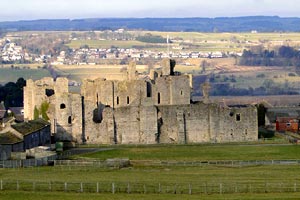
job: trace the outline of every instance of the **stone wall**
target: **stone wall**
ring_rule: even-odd
[[[189,76],[183,75],[181,76],[166,76],[158,77],[152,84],[152,97],[155,105],[177,105],[188,104],[190,103],[191,95],[190,80]]]
[[[198,104],[194,104],[179,106],[159,106],[158,108],[161,118],[160,137],[159,141],[162,143],[191,143],[214,142],[232,142],[253,141],[257,140],[257,112],[254,106],[239,108],[224,108],[214,104],[196,103]]]
[[[35,116],[34,115],[34,108],[39,109],[42,103],[46,102],[49,106],[49,107],[46,113],[51,123],[51,131],[57,139],[62,140],[69,140],[73,141],[82,142],[80,139],[82,134],[82,109],[81,96],[78,94],[72,94],[68,92],[68,79],[64,78],[57,78],[56,82],[51,77],[47,77],[37,81],[28,80],[25,88],[24,86],[24,116],[25,120],[33,120]]]
[[[137,80],[135,63],[130,63],[125,80],[108,80],[99,78],[95,80],[84,80],[81,87],[81,94],[73,94],[68,92],[68,79],[59,77],[55,82],[52,78],[46,78],[36,81],[28,80],[24,91],[25,119],[30,120],[34,118],[34,108],[39,107],[44,102],[49,102],[49,107],[47,114],[50,119],[52,132],[58,140],[67,140],[79,143],[110,144],[128,144],[183,143],[222,142],[236,142],[257,140],[257,112],[255,107],[228,108],[207,102],[190,104],[191,94],[190,75],[175,75],[174,70],[175,63],[164,59],[162,68],[151,75],[153,79],[145,78],[141,80]]]

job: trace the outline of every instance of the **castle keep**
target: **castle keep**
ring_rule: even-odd
[[[229,108],[210,103],[206,94],[203,102],[191,103],[191,91],[192,87],[189,75],[181,75],[174,71],[175,61],[167,59],[162,62],[162,67],[158,70],[151,70],[149,77],[138,80],[135,63],[130,63],[127,70],[125,80],[108,80],[104,79],[84,80],[81,87],[81,94],[73,94],[68,92],[68,79],[59,77],[55,82],[52,78],[45,78],[37,81],[27,80],[27,85],[24,89],[24,111],[25,119],[29,120],[40,117],[47,118],[51,123],[51,131],[58,140],[66,140],[81,143],[108,144],[144,144],[167,143],[180,143],[223,142],[256,141],[258,136],[257,121],[257,112],[255,106]],[[205,95],[210,86],[204,85],[203,89]]]

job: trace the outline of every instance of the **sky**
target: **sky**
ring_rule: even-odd
[[[121,18],[132,17],[137,18],[152,17],[156,18],[161,17],[223,17],[250,16],[264,15],[269,16],[294,17],[300,17],[300,0],[0,0],[0,21],[30,20],[35,19],[69,19],[92,18]]]

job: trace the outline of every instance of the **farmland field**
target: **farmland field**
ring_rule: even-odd
[[[25,79],[30,79],[37,80],[47,76],[51,76],[48,70],[40,68],[40,69],[35,68],[25,69],[22,68],[18,69],[4,68],[0,68],[0,84],[4,84],[11,81],[14,82],[19,78],[22,77]]]
[[[157,146],[143,146],[139,147],[129,146],[130,147],[122,146],[118,147],[113,150],[109,151],[93,153],[82,155],[85,158],[97,159],[104,160],[110,158],[123,158],[125,157],[134,160],[175,160],[179,161],[220,160],[259,160],[282,159],[300,159],[298,152],[300,150],[300,146],[294,145],[282,145],[278,146],[266,145],[208,145],[183,145],[179,146],[175,145]]]
[[[184,51],[200,51],[205,52],[218,51],[229,52],[233,51],[242,52],[246,48],[257,45],[261,44],[266,47],[284,45],[288,45],[296,47],[300,47],[300,33],[212,33],[190,32],[167,32],[145,31],[127,31],[134,35],[146,34],[149,33],[153,35],[157,35],[161,36],[165,38],[170,37],[172,42],[170,45],[171,51],[175,52]],[[67,45],[71,48],[78,48],[84,45],[87,45],[91,48],[109,48],[113,46],[121,48],[131,48],[135,47],[147,49],[157,51],[166,51],[168,45],[163,43],[157,44],[140,42],[135,40],[126,41],[118,40],[73,40]],[[185,48],[181,50],[171,48],[181,46]]]
[[[157,195],[149,194],[113,194],[115,195],[107,194],[82,194],[78,193],[76,194],[72,193],[52,192],[39,193],[35,192],[17,192],[0,192],[1,198],[3,200],[19,199],[26,200],[54,200],[52,199],[61,200],[80,200],[84,199],[87,200],[134,200],[132,199],[141,200],[166,200],[164,199],[180,200],[184,199],[195,200],[203,199],[207,200],[222,199],[235,200],[240,199],[253,200],[257,200],[257,199],[261,200],[278,199],[282,200],[289,199],[296,199],[299,197],[300,193],[277,193],[255,194],[228,194],[218,195],[220,194],[214,195],[186,195],[164,194],[155,194]]]
[[[0,178],[3,182],[3,189],[0,193],[4,199],[17,198],[21,196],[25,199],[46,199],[51,197],[58,199],[77,199],[81,198],[90,199],[154,199],[196,199],[200,197],[206,199],[217,199],[221,198],[232,199],[247,199],[294,198],[299,193],[288,193],[300,190],[300,170],[298,165],[293,164],[289,165],[261,165],[239,166],[206,165],[193,167],[189,166],[150,166],[136,165],[125,168],[103,168],[83,166],[63,166],[10,169],[0,169]],[[122,158],[126,157],[139,160],[173,160],[180,161],[185,160],[189,161],[196,160],[213,160],[220,159],[224,160],[237,159],[248,160],[255,159],[259,160],[280,159],[300,159],[297,153],[300,147],[296,145],[286,145],[234,144],[212,145],[171,145],[163,146],[159,145],[151,146],[114,146],[115,150],[101,152],[73,157],[73,159],[91,159]],[[117,190],[115,194],[111,194],[112,184],[116,184]],[[127,194],[126,189],[130,183],[133,194]],[[96,183],[100,185],[101,194],[96,194]],[[188,195],[189,185],[193,186],[193,195]],[[162,188],[163,192],[156,195],[158,186]],[[224,194],[220,195],[216,194],[221,188]],[[172,192],[175,187],[179,194]],[[80,186],[85,193],[80,194]],[[52,192],[48,192],[50,183]],[[11,192],[17,187],[19,191]],[[32,190],[42,191],[31,193]],[[66,189],[66,182],[69,188]],[[149,194],[140,194],[145,192]],[[241,194],[245,192],[249,194]]]
[[[134,200],[132,199],[141,200],[166,200],[164,199],[180,200],[184,199],[195,200],[203,199],[207,200],[222,199],[235,200],[240,199],[253,200],[262,199],[266,200],[273,199],[278,199],[282,200],[289,199],[296,199],[299,197],[300,193],[277,193],[255,194],[228,194],[218,195],[220,194],[214,195],[186,195],[164,194],[155,194],[157,195],[149,194],[113,194],[115,195],[107,194],[82,194],[78,193],[76,194],[72,193],[52,192],[39,193],[35,192],[0,192],[1,198],[3,200],[19,199],[26,200],[54,200],[52,199],[61,200],[83,200],[81,199],[90,200]]]
[[[71,48],[79,48],[84,45],[88,45],[91,48],[110,48],[113,46],[115,46],[121,48],[132,48],[135,46],[144,46],[147,44],[142,42],[137,41],[133,41],[107,40],[73,40],[67,45]]]

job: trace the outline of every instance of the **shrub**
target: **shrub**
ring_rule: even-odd
[[[274,137],[275,132],[271,130],[267,130],[262,128],[259,128],[258,135],[259,138],[270,138]]]
[[[295,73],[291,72],[287,74],[289,75],[287,76],[294,77],[297,75]]]

